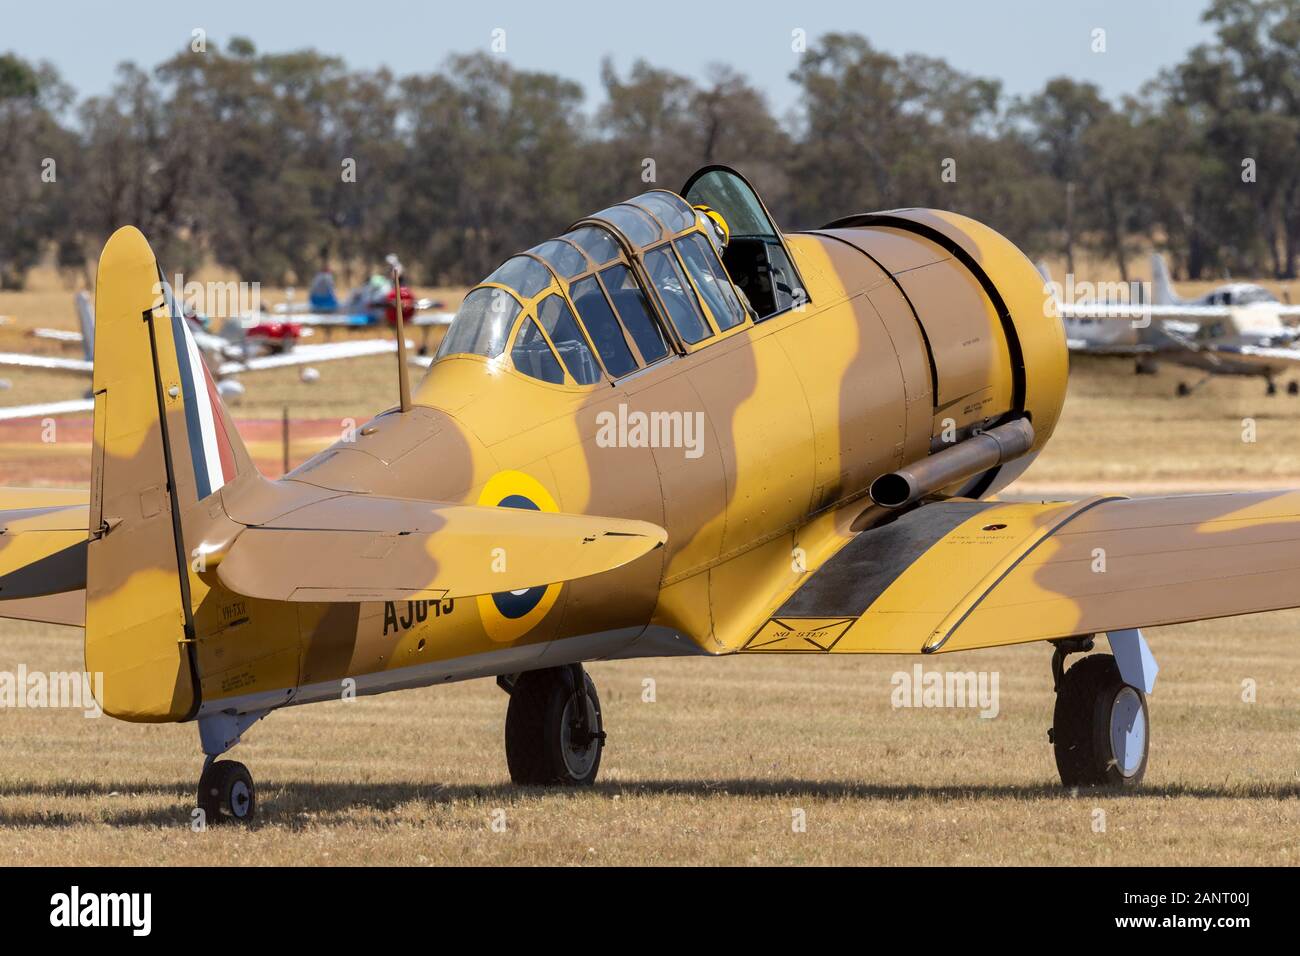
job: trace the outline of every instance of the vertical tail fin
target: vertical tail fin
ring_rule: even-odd
[[[1153,253],[1151,259],[1153,290],[1153,305],[1175,305],[1182,304],[1182,300],[1173,289],[1166,262],[1163,256],[1158,253]]]
[[[1060,288],[1053,282],[1049,267],[1045,261],[1040,259],[1035,263],[1035,267],[1042,279],[1044,284],[1044,293],[1052,296],[1058,306],[1060,305]]]
[[[82,339],[83,357],[88,361],[93,361],[94,337],[94,319],[93,304],[89,293],[83,290],[76,293],[74,300]]]
[[[200,701],[192,649],[191,554],[196,537],[214,512],[206,500],[242,472],[253,472],[250,460],[226,414],[200,352],[162,277],[152,251],[140,231],[126,226],[112,235],[101,256],[96,287],[93,385],[95,408],[87,579],[85,647],[87,670],[103,674],[104,709],[115,716],[140,721],[181,720],[193,715]]]

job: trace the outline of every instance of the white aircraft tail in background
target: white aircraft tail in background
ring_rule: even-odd
[[[1165,259],[1160,253],[1152,253],[1151,260],[1153,295],[1153,305],[1184,305],[1183,299],[1174,290]]]

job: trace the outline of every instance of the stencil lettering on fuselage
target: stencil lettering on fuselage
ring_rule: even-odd
[[[426,621],[431,617],[436,618],[447,616],[454,612],[454,599],[444,599],[442,600],[421,600],[404,602],[404,606],[399,606],[401,602],[385,602],[383,635],[387,636],[391,633],[400,633]]]

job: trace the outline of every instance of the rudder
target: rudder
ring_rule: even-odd
[[[199,706],[193,639],[191,549],[184,528],[200,523],[205,500],[252,465],[218,398],[212,379],[142,233],[126,226],[112,235],[101,256],[96,286],[93,389],[95,408],[87,571],[85,654],[87,671],[103,674],[103,708],[113,716],[136,721],[173,721],[191,718]]]

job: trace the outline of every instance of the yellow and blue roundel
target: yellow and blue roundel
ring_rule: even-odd
[[[476,600],[481,620],[488,635],[493,641],[512,642],[523,636],[541,621],[555,604],[563,585],[556,584],[479,596]],[[561,509],[544,486],[531,476],[519,471],[506,471],[497,474],[488,481],[478,499],[478,505],[506,507],[554,513]],[[511,560],[507,553],[505,561]]]

